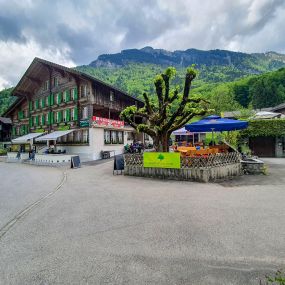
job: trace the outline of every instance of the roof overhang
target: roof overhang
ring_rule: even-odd
[[[40,137],[35,140],[38,141],[54,141],[58,139],[58,138],[68,134],[74,131],[72,130],[67,130],[65,131],[55,131],[46,135]]]
[[[38,137],[42,135],[44,133],[29,133],[29,134],[22,136],[12,140],[12,143],[26,143],[33,139]]]

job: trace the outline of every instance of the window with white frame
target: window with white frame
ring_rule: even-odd
[[[45,121],[48,122],[49,122],[49,114],[47,112],[45,115]]]
[[[87,119],[88,117],[88,106],[85,106],[82,111],[82,119]]]
[[[75,109],[71,109],[71,119],[72,121],[75,120]]]
[[[47,107],[49,104],[49,96],[46,96],[45,101]]]
[[[110,144],[111,142],[111,135],[109,130],[104,130],[104,143],[106,144]]]
[[[75,98],[75,88],[72,88],[71,91],[71,99],[74,100]]]
[[[33,118],[33,125],[35,126],[37,123],[37,117],[35,115]]]
[[[56,87],[59,85],[59,81],[58,77],[54,77],[53,80],[53,86]]]
[[[89,142],[88,141],[88,130],[83,130],[83,138],[82,142],[85,143]]]
[[[67,118],[67,112],[65,109],[63,112],[63,121],[66,122]]]
[[[49,88],[49,80],[46,80],[44,84],[44,91],[47,91]]]
[[[86,97],[87,95],[87,85],[81,85],[81,97]]]

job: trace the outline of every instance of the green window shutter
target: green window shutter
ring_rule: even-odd
[[[78,108],[74,108],[74,120],[77,120],[78,118]]]
[[[66,111],[66,121],[70,121],[70,117],[71,111],[72,110],[68,109]]]
[[[23,126],[25,127],[25,134],[29,133],[28,132],[28,125]]]
[[[41,107],[44,108],[45,106],[45,98],[42,98],[41,103]]]
[[[50,96],[50,106],[54,105],[54,94],[51,93]]]
[[[39,107],[39,99],[36,99],[35,104],[36,109],[40,108]]]
[[[12,135],[15,136],[16,134],[16,128],[14,127],[12,127]]]
[[[69,102],[70,100],[70,90],[66,90],[65,93],[66,91],[66,101]]]
[[[74,99],[77,100],[78,98],[78,91],[76,86],[74,89]]]
[[[42,114],[41,119],[41,125],[44,125],[45,123],[45,116],[46,115]]]
[[[48,95],[48,105],[51,106],[51,95]]]
[[[29,119],[29,126],[32,127],[33,125],[33,121],[31,116]]]
[[[29,109],[31,112],[33,108],[33,104],[32,101],[29,101]]]

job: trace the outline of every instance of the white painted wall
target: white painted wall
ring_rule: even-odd
[[[131,140],[127,140],[127,135],[125,130],[124,133],[124,144],[117,144],[111,145],[113,144],[104,145],[104,128],[89,128],[89,146],[85,145],[80,146],[74,145],[75,146],[69,145],[57,145],[57,149],[66,150],[67,154],[79,155],[81,161],[85,161],[96,160],[101,159],[101,151],[111,151],[111,156],[123,153],[125,144],[134,142]]]

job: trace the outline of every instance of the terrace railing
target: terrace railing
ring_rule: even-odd
[[[181,157],[181,169],[196,168],[210,168],[220,166],[224,166],[232,164],[240,163],[241,159],[241,157],[240,153],[236,152],[231,152],[227,153],[211,154],[207,156],[184,157]],[[143,167],[143,154],[125,154],[125,165],[128,166],[138,166]]]

